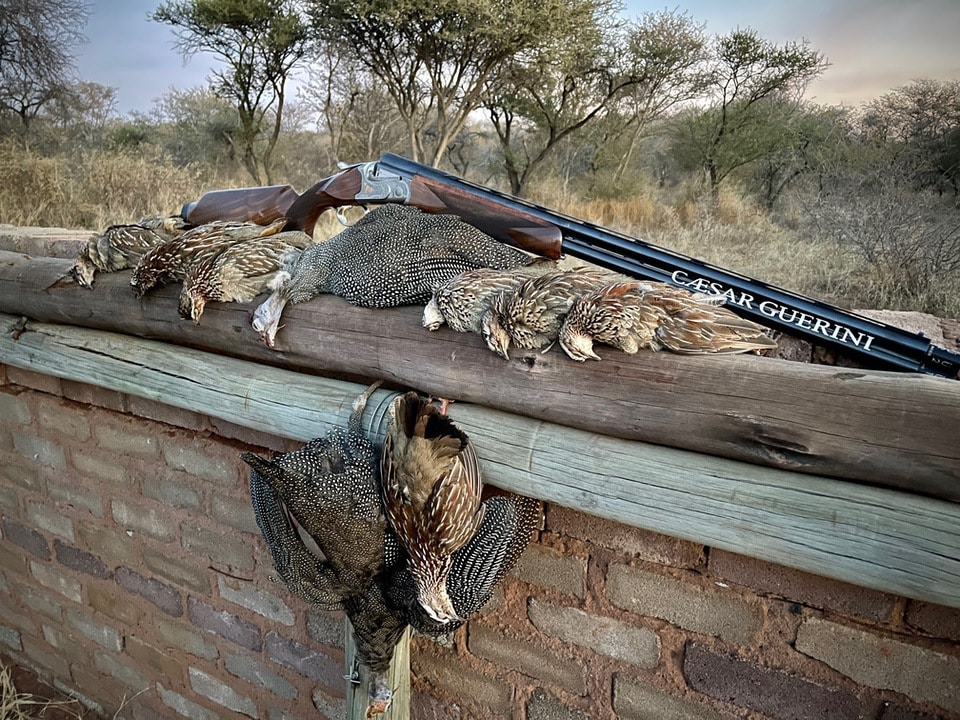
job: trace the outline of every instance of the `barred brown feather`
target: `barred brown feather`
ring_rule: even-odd
[[[669,284],[637,280],[600,287],[584,295],[574,303],[560,330],[560,345],[573,360],[600,359],[593,349],[593,342],[600,342],[633,354],[642,348],[661,349],[690,353],[741,352],[776,345],[763,334],[763,327],[742,319],[723,307],[726,297],[692,292]]]
[[[168,239],[166,234],[155,228],[138,223],[110,225],[103,233],[91,236],[86,245],[77,255],[71,273],[77,283],[92,289],[96,272],[114,272],[134,266],[145,252]]]
[[[503,270],[490,268],[480,268],[461,273],[435,288],[424,310],[422,325],[431,331],[436,330],[445,323],[456,332],[480,332],[483,314],[490,306],[495,295],[514,290],[526,280],[556,270],[556,262],[543,260],[516,268]]]
[[[393,407],[394,420],[387,433],[381,457],[382,489],[387,516],[394,531],[410,557],[411,572],[417,584],[419,601],[428,615],[438,622],[449,622],[457,619],[446,588],[446,581],[453,553],[465,545],[472,537],[483,517],[480,495],[482,486],[479,462],[470,439],[433,405],[412,391],[395,399]]]
[[[299,231],[287,231],[268,236],[240,242],[227,247],[219,254],[201,262],[195,262],[186,273],[179,301],[180,316],[198,323],[207,302],[248,302],[267,289],[280,272],[289,272],[303,250],[313,243],[311,236]]]
[[[279,219],[267,227],[248,222],[218,221],[192,228],[178,237],[155,246],[146,252],[140,259],[131,278],[131,284],[139,298],[155,287],[178,281],[182,281],[191,265],[204,262],[214,257],[231,245],[247,240],[279,233],[287,219]]]
[[[508,350],[511,345],[528,349],[546,349],[557,339],[562,322],[577,297],[590,290],[624,277],[606,270],[584,267],[570,270],[551,272],[525,281],[513,292],[501,293],[494,298],[489,309],[482,318],[482,332],[489,348],[505,359],[509,359]]]

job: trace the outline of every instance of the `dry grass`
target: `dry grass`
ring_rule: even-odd
[[[220,187],[237,187],[239,179],[218,177],[199,167],[177,167],[167,158],[149,151],[138,153],[85,153],[76,157],[42,157],[8,141],[0,143],[0,177],[4,178],[5,190],[0,195],[0,223],[24,226],[38,226],[86,229],[101,229],[113,223],[131,222],[148,215],[177,213],[184,202],[195,199],[208,190]]]
[[[779,224],[735,187],[724,187],[715,199],[693,182],[670,188],[648,187],[629,198],[582,200],[556,181],[534,189],[534,201],[755,278],[845,307],[919,310],[947,317],[960,317],[960,279],[948,276],[928,279],[921,292],[912,289],[894,266],[871,265],[857,259],[849,250],[817,237],[796,211]],[[5,180],[5,191],[0,194],[0,223],[98,230],[117,222],[132,222],[146,215],[176,213],[183,204],[214,188],[241,187],[250,183],[246,176],[222,177],[203,167],[179,167],[157,153],[87,153],[75,158],[43,158],[8,142],[0,144],[0,176]],[[331,212],[323,214],[316,236],[327,237],[342,229]]]
[[[33,720],[47,716],[48,711],[56,709],[60,717],[83,719],[86,713],[86,708],[78,701],[73,699],[58,701],[41,697],[28,693],[20,693],[13,683],[12,674],[9,668],[0,666],[0,720]]]

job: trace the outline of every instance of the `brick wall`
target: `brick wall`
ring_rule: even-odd
[[[0,365],[0,654],[83,696],[105,714],[136,718],[340,718],[343,705],[342,617],[312,611],[271,580],[272,566],[249,508],[241,451],[288,451],[297,443],[129,396]],[[819,719],[920,720],[960,717],[960,612],[840,583],[551,506],[540,534],[484,613],[444,643],[413,639],[414,719],[625,720]]]

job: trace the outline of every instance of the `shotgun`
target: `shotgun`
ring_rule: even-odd
[[[726,296],[726,306],[744,317],[803,339],[849,353],[872,366],[960,378],[960,354],[932,343],[927,337],[870,319],[832,305],[757,280],[466,180],[388,152],[380,160],[342,167],[300,195],[290,185],[213,191],[182,207],[181,216],[194,226],[215,220],[253,220],[264,224],[280,217],[288,218],[286,229],[299,229],[311,234],[320,215],[330,208],[339,214],[342,208],[396,202],[415,206],[427,212],[455,214],[496,239],[555,260],[563,253],[636,278],[670,283],[693,291]]]

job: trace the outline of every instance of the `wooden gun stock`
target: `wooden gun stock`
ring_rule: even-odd
[[[250,221],[263,225],[267,225],[280,218],[288,216],[289,207],[300,197],[291,185],[276,185],[278,186],[257,187],[211,191],[205,194],[197,201],[189,203],[182,208],[181,217],[192,225],[199,225],[218,220],[241,221]]]
[[[320,181],[302,194],[298,194],[290,185],[213,191],[184,206],[181,215],[190,224],[197,225],[216,220],[252,221],[265,225],[280,217],[287,217],[286,230],[301,230],[312,235],[317,220],[328,208],[397,202],[416,207],[426,212],[454,214],[500,241],[515,245],[531,253],[555,259],[561,255],[562,234],[556,226],[518,210],[509,209],[478,194],[417,174],[404,177],[404,192],[397,194],[364,194],[364,179],[360,167],[350,167]]]
[[[198,200],[182,206],[181,217],[194,226],[217,220],[248,221],[266,226],[278,218],[288,218],[284,230],[301,230],[312,235],[316,222],[326,209],[359,204],[355,198],[361,187],[361,177],[357,168],[350,168],[322,180],[302,194],[298,194],[292,186],[286,185],[219,190],[206,193]]]
[[[444,212],[453,214],[498,240],[512,244],[528,252],[553,259],[558,259],[562,251],[562,233],[556,225],[541,220],[521,211],[507,208],[482,196],[454,186],[419,175],[413,175],[411,179],[410,198],[408,203],[428,212]]]

